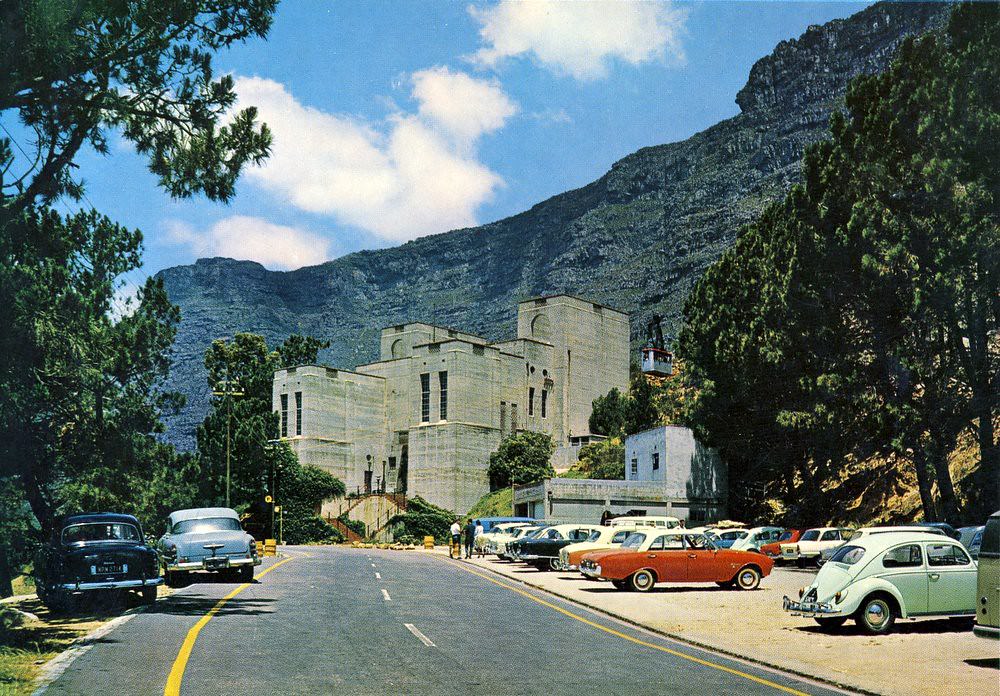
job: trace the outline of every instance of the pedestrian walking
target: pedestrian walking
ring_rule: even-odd
[[[467,559],[471,558],[474,546],[475,528],[475,521],[470,518],[465,528],[465,553]]]
[[[449,548],[449,554],[451,558],[461,557],[461,544],[460,544],[462,528],[459,520],[457,517],[450,528],[451,540],[451,544]]]
[[[480,520],[476,520],[474,536],[474,549],[479,551],[479,554],[481,557],[485,555],[483,546],[480,544],[479,538],[484,532],[484,528],[482,523]]]

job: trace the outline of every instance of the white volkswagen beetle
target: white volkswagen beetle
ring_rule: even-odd
[[[792,614],[814,618],[822,626],[837,627],[852,617],[862,629],[875,635],[888,632],[896,619],[923,616],[975,616],[977,567],[959,541],[924,532],[894,532],[867,536],[847,543],[822,567],[811,585],[801,590],[799,602],[783,597],[783,608]]]

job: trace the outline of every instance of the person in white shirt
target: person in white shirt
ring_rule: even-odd
[[[483,554],[483,549],[479,545],[478,539],[484,532],[484,528],[482,523],[480,520],[476,520],[474,535],[473,552],[478,550],[481,557]]]
[[[457,546],[460,549],[460,541],[462,529],[458,518],[456,518],[450,528],[451,540],[451,545],[449,549],[449,554],[452,555],[454,550]],[[460,556],[460,550],[458,555]]]

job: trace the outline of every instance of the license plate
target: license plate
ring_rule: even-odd
[[[103,575],[118,574],[127,572],[127,565],[121,564],[113,564],[103,563],[95,566],[91,565],[91,575]]]
[[[223,557],[219,558],[208,558],[204,559],[204,567],[207,569],[212,569],[225,568],[229,567],[229,561],[228,557]]]

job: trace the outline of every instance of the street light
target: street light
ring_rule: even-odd
[[[231,455],[231,431],[232,409],[232,397],[240,397],[246,394],[240,390],[239,382],[228,380],[228,368],[227,371],[227,379],[216,383],[216,388],[212,393],[213,395],[226,397],[227,407],[226,436],[226,483],[225,506],[231,508],[230,501],[231,465],[230,461]]]

